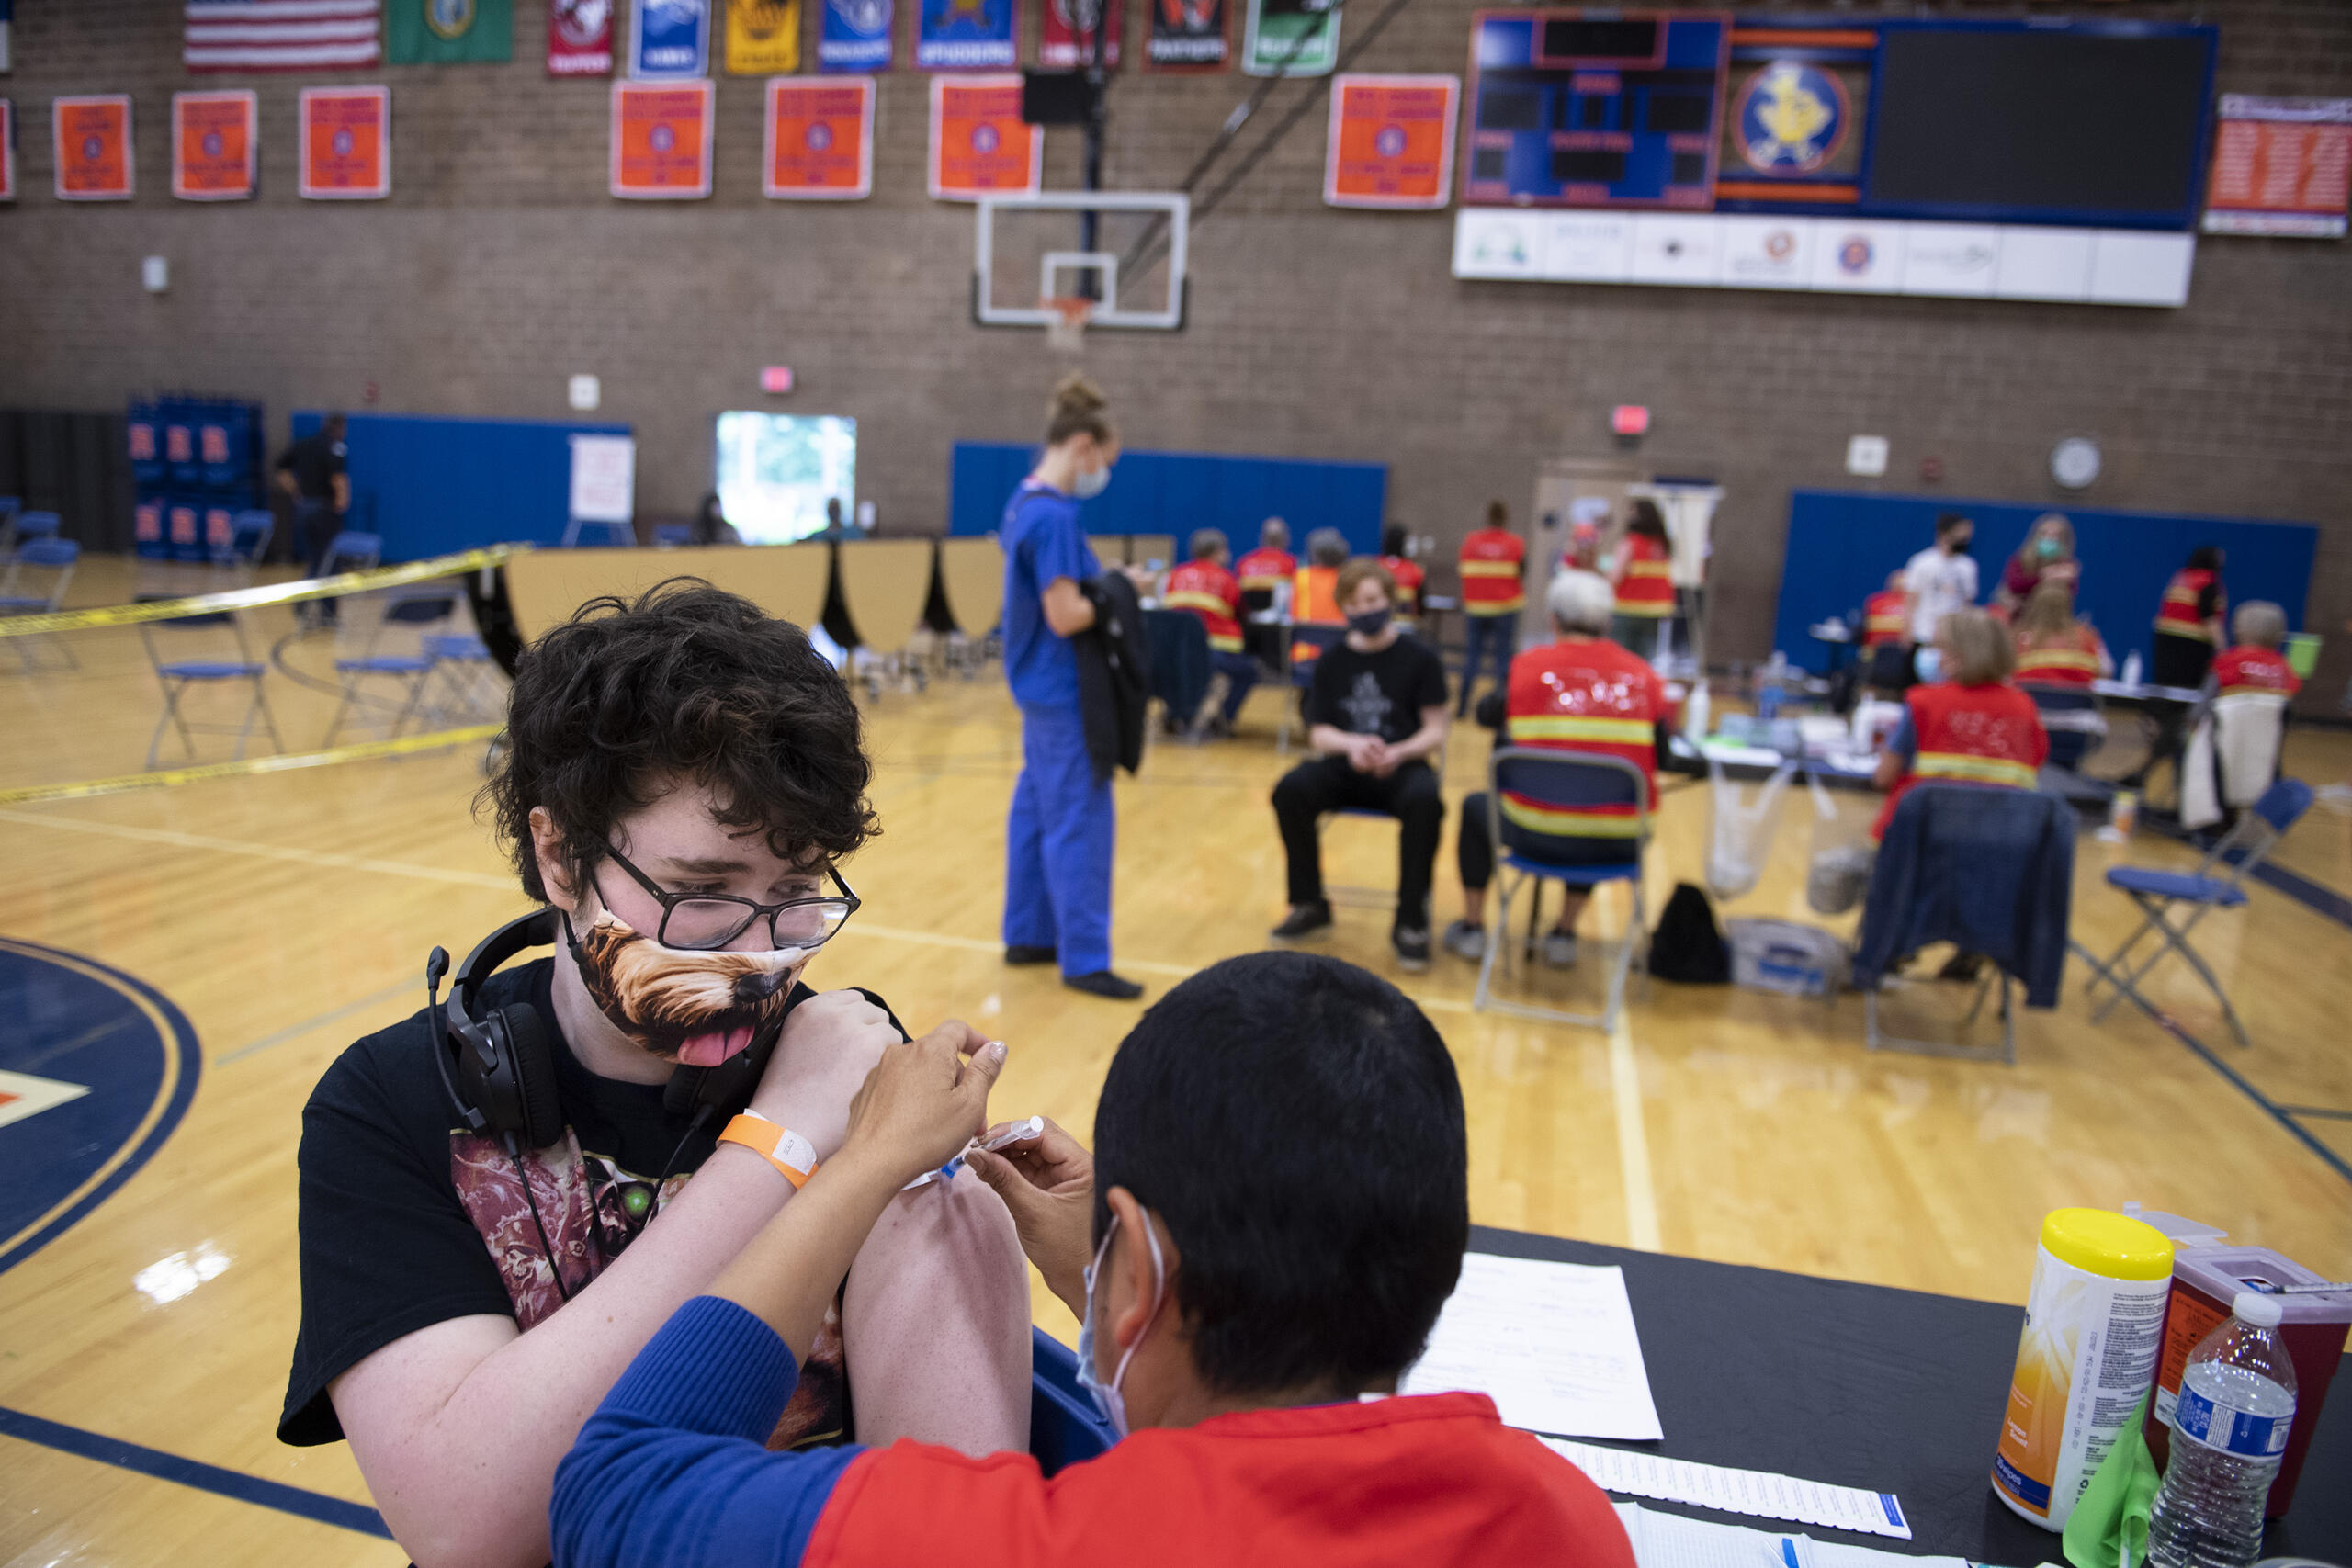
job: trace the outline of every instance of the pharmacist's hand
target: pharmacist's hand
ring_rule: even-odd
[[[1006,1058],[1007,1047],[959,1021],[950,1021],[918,1040],[889,1045],[851,1102],[842,1160],[871,1161],[899,1185],[954,1158],[984,1125],[988,1096]]]
[[[1057,1297],[1081,1316],[1085,1311],[1083,1272],[1091,1256],[1090,1238],[1093,1206],[1094,1175],[1091,1153],[1048,1118],[1039,1134],[1010,1144],[999,1152],[974,1149],[966,1162],[1003,1200],[1014,1221],[1023,1249]],[[1001,1126],[989,1129],[991,1136],[1006,1129]]]

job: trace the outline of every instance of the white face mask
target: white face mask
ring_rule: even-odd
[[[1941,671],[1941,655],[1939,649],[1931,646],[1917,649],[1915,665],[1917,676],[1921,683],[1934,683],[1939,679]]]
[[[1114,1213],[1091,1263],[1085,1269],[1086,1309],[1076,1350],[1078,1383],[1089,1393],[1102,1416],[1120,1438],[1129,1431],[1121,1387],[1125,1372],[1144,1336],[1142,1332],[1124,1351],[1107,1385],[1100,1382],[1094,1369],[1095,1290],[1099,1271],[1119,1223]],[[1157,1314],[1165,1289],[1163,1258],[1154,1227],[1146,1220],[1145,1228],[1155,1274],[1151,1310],[1145,1325],[1146,1333]]]
[[[1099,495],[1107,488],[1111,478],[1111,468],[1107,465],[1100,468],[1080,471],[1073,478],[1071,494],[1081,500],[1090,499]]]

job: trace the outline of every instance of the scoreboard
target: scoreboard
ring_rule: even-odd
[[[1660,13],[1519,10],[1481,12],[1474,17],[1463,200],[1469,205],[1652,208],[1705,210],[1713,205],[1732,18],[1727,12]]]

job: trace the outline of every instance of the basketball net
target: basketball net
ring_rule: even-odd
[[[1096,301],[1081,297],[1050,297],[1040,302],[1055,312],[1055,319],[1046,323],[1046,330],[1047,345],[1050,349],[1060,352],[1074,353],[1082,351],[1086,327]]]

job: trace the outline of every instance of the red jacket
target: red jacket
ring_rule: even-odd
[[[2203,641],[2213,640],[2205,624],[2207,617],[2199,614],[2199,603],[2208,586],[2216,589],[2212,617],[2222,618],[2226,613],[2226,597],[2220,591],[2217,574],[2201,569],[2185,569],[2174,574],[2167,585],[2153,625],[2157,632]]]
[[[1272,592],[1279,584],[1290,582],[1297,569],[1296,559],[1289,552],[1261,547],[1242,556],[1234,569],[1239,588],[1246,592]]]
[[[1494,615],[1517,613],[1523,605],[1522,570],[1525,546],[1518,535],[1507,529],[1483,527],[1466,535],[1459,553],[1464,610],[1471,615]]]
[[[1873,839],[1883,836],[1904,795],[1919,782],[1955,783],[2030,789],[2036,786],[2039,769],[2048,753],[2048,738],[2031,697],[2007,682],[1965,687],[1946,682],[1912,687],[1905,695],[1917,745],[1909,768],[1895,783],[1871,831]]]
[[[1384,555],[1379,561],[1389,573],[1396,586],[1397,602],[1409,613],[1418,609],[1420,592],[1427,575],[1418,564],[1403,557]]]
[[[1907,641],[1909,634],[1908,595],[1901,589],[1891,589],[1868,595],[1863,606],[1864,626],[1861,646],[1866,649]]]
[[[1584,1474],[1529,1434],[1504,1427],[1486,1395],[1450,1393],[1224,1415],[1190,1427],[1135,1431],[1104,1454],[1044,1479],[1031,1455],[1002,1452],[981,1460],[907,1441],[857,1457],[843,1473],[808,1541],[804,1568],[898,1568],[932,1562],[970,1568],[1217,1568],[1229,1562],[1372,1568],[1467,1568],[1473,1564],[1543,1564],[1549,1568],[1635,1568],[1630,1544],[1608,1499]]]
[[[2071,632],[2052,643],[2019,646],[2014,678],[2019,683],[2049,686],[2088,687],[2099,677],[2102,643],[2093,627],[2077,623]]]
[[[1663,682],[1648,662],[1605,638],[1565,639],[1517,654],[1510,670],[1504,743],[1620,757],[1642,771],[1647,801],[1656,806],[1655,728],[1668,712]],[[1632,838],[1639,832],[1632,805],[1592,804],[1566,807],[1506,791],[1499,806],[1504,818],[1532,831],[1594,837]]]
[[[2215,656],[2210,671],[2218,687],[2218,694],[2228,695],[2254,692],[2282,692],[2290,697],[2300,691],[2301,682],[2277,650],[2237,645]]]
[[[1176,567],[1169,573],[1161,601],[1166,608],[1190,610],[1204,622],[1212,649],[1219,651],[1240,652],[1243,643],[1238,615],[1239,589],[1234,575],[1214,560],[1195,559]]]
[[[1645,535],[1627,535],[1616,577],[1614,612],[1619,615],[1662,618],[1672,614],[1676,598],[1671,579],[1670,552],[1665,544]]]

